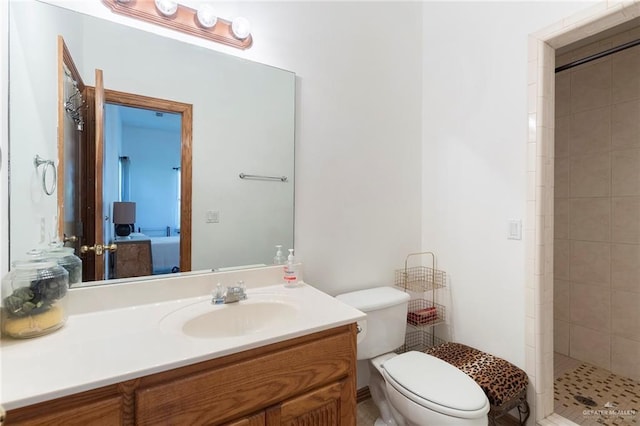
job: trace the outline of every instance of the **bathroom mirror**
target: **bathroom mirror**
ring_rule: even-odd
[[[104,89],[193,105],[192,130],[191,271],[252,265],[271,264],[275,251],[274,246],[293,247],[293,224],[295,73],[231,56],[33,0],[9,2],[9,81],[10,103],[9,111],[10,151],[9,223],[10,261],[19,260],[28,250],[44,247],[57,236],[58,196],[43,191],[42,167],[34,167],[35,155],[55,162],[57,158],[57,108],[58,104],[56,50],[57,36],[62,35],[86,86],[94,86],[95,69],[103,70]],[[137,218],[133,230],[162,229],[169,223],[140,223]],[[100,215],[105,219],[105,228],[114,227],[110,220],[112,206],[107,203]],[[145,189],[150,194],[164,190],[148,183]],[[170,232],[172,236],[179,235],[179,229]]]

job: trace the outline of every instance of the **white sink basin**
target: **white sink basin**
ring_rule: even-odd
[[[160,322],[161,329],[172,332],[178,332],[188,336],[199,338],[230,338],[248,335],[285,327],[296,321],[300,311],[297,306],[289,301],[279,300],[271,296],[257,295],[249,295],[249,299],[234,303],[214,305],[208,300],[195,303],[176,310],[162,318]]]

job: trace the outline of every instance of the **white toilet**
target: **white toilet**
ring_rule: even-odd
[[[380,287],[337,295],[337,299],[367,314],[366,319],[358,322],[359,330],[357,352],[357,360],[369,360],[370,376],[369,387],[373,400],[382,415],[374,425],[407,426],[486,426],[488,422],[489,402],[485,394],[475,381],[458,369],[444,361],[422,352],[412,351],[398,355],[392,351],[404,343],[409,294],[391,287]]]

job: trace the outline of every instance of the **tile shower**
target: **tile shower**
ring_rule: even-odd
[[[640,45],[556,74],[555,135],[554,248],[554,352],[600,368],[633,381],[640,381]],[[640,27],[567,51],[557,51],[556,66],[562,65],[635,39],[640,38]]]

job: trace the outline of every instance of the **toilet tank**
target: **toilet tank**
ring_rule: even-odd
[[[337,299],[367,314],[367,318],[358,322],[360,332],[358,336],[357,359],[369,359],[392,351],[404,344],[408,303],[410,297],[407,293],[392,287],[380,287],[347,293],[336,296]]]

